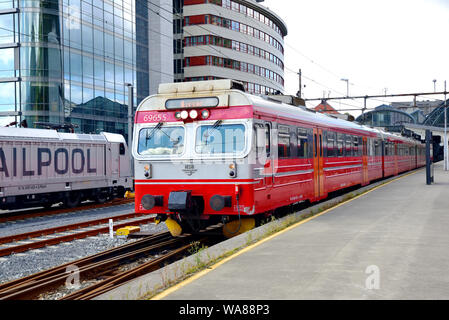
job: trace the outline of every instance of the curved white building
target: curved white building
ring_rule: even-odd
[[[186,81],[209,80],[225,78],[235,79],[244,83],[247,91],[251,93],[262,94],[280,92],[284,92],[284,38],[287,34],[286,24],[273,12],[253,0],[184,0],[183,7],[183,30],[182,39],[184,66],[182,78],[178,76],[178,81]]]

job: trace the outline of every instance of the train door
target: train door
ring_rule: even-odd
[[[274,158],[273,138],[272,127],[272,123],[267,121],[264,125],[266,140],[265,138],[266,144],[266,162],[264,168],[264,176],[265,181],[264,181],[267,192],[270,193],[272,186],[273,188],[274,178],[275,164],[273,160]]]
[[[313,131],[314,135],[313,136],[314,142],[313,140],[314,149],[313,153],[314,159],[314,186],[315,198],[318,199],[325,195],[324,184],[324,172],[323,167],[324,163],[323,150],[323,138],[322,129],[314,128]]]
[[[367,137],[363,137],[363,146],[362,151],[363,149],[362,156],[362,185],[366,185],[369,183],[368,170],[368,150]]]
[[[415,161],[414,164],[415,162],[414,168],[418,168],[418,151],[419,153],[418,147],[416,144],[414,147],[414,154],[415,152],[414,157]]]
[[[381,140],[381,153],[382,169],[382,176],[383,178],[386,177],[385,170],[385,157],[386,153],[385,151],[386,145],[384,140]]]
[[[120,163],[119,154],[120,148],[118,143],[111,143],[110,147],[111,153],[110,152],[111,169],[111,173],[110,171],[112,177],[117,178],[119,175]]]
[[[398,175],[399,171],[398,164],[398,143],[394,142],[393,141],[394,149],[393,147],[394,153],[393,152],[394,169],[394,175]]]
[[[268,199],[273,184],[274,166],[273,160],[272,135],[272,126],[270,122],[263,122],[261,123],[256,123],[255,125],[257,146],[256,151],[257,164],[256,168],[257,174],[256,174],[261,182],[260,189],[265,190]]]

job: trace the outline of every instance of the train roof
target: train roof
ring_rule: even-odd
[[[108,133],[103,132],[99,134],[90,134],[68,133],[62,133],[55,130],[45,129],[26,128],[4,127],[0,127],[0,140],[18,140],[51,141],[69,141],[80,142],[103,143],[107,141],[110,142],[125,142],[123,136],[118,134]]]
[[[184,98],[191,97],[193,93],[197,97],[208,97],[215,96],[219,98],[219,102],[218,107],[233,106],[247,106],[252,105],[255,111],[273,114],[277,117],[292,118],[329,128],[333,128],[337,127],[341,129],[356,133],[367,134],[390,140],[399,140],[405,142],[416,143],[415,140],[375,128],[370,127],[356,123],[332,117],[325,114],[308,111],[298,107],[269,99],[267,97],[252,95],[241,90],[242,86],[240,83],[229,79],[202,81],[160,84],[158,94],[150,96],[143,100],[136,111],[144,111],[151,110],[166,111],[165,106],[165,102],[169,99]]]

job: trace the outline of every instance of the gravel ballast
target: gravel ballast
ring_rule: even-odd
[[[108,234],[103,234],[97,236],[73,241],[68,243],[63,243],[56,245],[3,257],[0,257],[0,283],[6,282],[23,277],[86,257],[124,244],[130,241],[136,241],[134,240],[120,239],[116,237],[110,239]],[[155,225],[155,224],[141,225],[141,231],[154,233],[163,232],[167,230],[164,224]]]

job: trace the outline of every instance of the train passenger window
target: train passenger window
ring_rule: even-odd
[[[344,156],[344,135],[339,133],[337,135],[337,147],[338,157],[340,157]]]
[[[376,156],[380,156],[382,155],[381,150],[381,142],[378,140],[374,140],[374,155]]]
[[[359,156],[360,154],[360,148],[359,144],[358,137],[353,137],[353,156]]]
[[[269,158],[271,154],[271,138],[270,125],[268,124],[265,125],[266,137],[266,150],[267,158]]]
[[[297,158],[298,150],[297,152],[298,140],[295,130],[291,130],[290,133],[290,157],[293,158]]]
[[[370,138],[367,138],[367,155],[370,156],[374,156],[374,140]]]
[[[320,157],[324,156],[323,155],[323,147],[324,149],[323,145],[322,136],[321,133],[319,138],[320,140]]]
[[[363,139],[362,137],[358,137],[359,153],[358,155],[361,156],[363,155]],[[365,155],[367,154],[366,145],[365,146]]]
[[[327,157],[335,157],[337,154],[335,139],[335,133],[333,132],[327,132]]]
[[[353,156],[353,147],[352,143],[353,139],[352,138],[350,135],[346,135],[345,151],[345,155],[346,157],[351,156]]]
[[[285,126],[279,126],[278,139],[278,158],[289,158],[291,154],[290,145],[290,139],[289,128]]]
[[[385,141],[385,154],[386,156],[390,156],[392,155],[391,146],[391,142],[387,141],[386,143]]]
[[[298,136],[297,145],[297,157],[300,158],[308,158],[308,137],[307,130],[305,129],[298,128],[297,131],[297,138]]]

